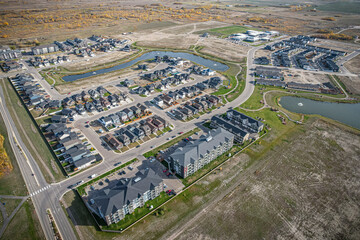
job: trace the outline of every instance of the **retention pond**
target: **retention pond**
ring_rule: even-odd
[[[352,104],[346,103],[323,102],[302,98],[289,96],[281,97],[280,102],[281,106],[290,111],[293,112],[305,114],[318,114],[338,121],[356,128],[360,130],[360,103]]]
[[[114,71],[123,69],[131,66],[141,61],[155,58],[156,55],[161,57],[166,55],[170,57],[177,57],[189,60],[195,63],[206,67],[216,71],[225,71],[229,68],[227,65],[198,56],[193,54],[180,52],[162,51],[153,51],[144,54],[130,61],[123,63],[117,65],[109,68],[105,68],[98,70],[95,72],[89,72],[82,74],[69,75],[62,78],[65,82],[70,82],[89,77]]]

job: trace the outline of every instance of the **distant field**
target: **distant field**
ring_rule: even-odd
[[[360,14],[360,2],[334,2],[322,5],[315,7],[319,10],[333,12],[338,12],[349,13]]]
[[[243,26],[234,25],[232,26],[217,28],[215,28],[204,31],[199,31],[200,34],[206,32],[210,33],[214,35],[220,36],[224,36],[225,37],[231,34],[238,33],[243,33],[247,31],[248,30],[252,30],[255,28],[251,28]]]

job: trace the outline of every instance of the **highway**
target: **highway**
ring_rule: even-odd
[[[27,188],[28,190],[29,196],[33,202],[35,209],[40,221],[42,228],[47,239],[54,239],[54,235],[46,211],[49,207],[52,211],[55,219],[62,233],[66,233],[66,239],[76,239],[72,228],[67,218],[60,205],[59,200],[56,196],[58,189],[53,186],[48,184],[45,180],[36,162],[33,158],[23,142],[6,106],[3,91],[3,90],[0,86],[0,112],[4,120],[7,129],[9,140]]]
[[[172,119],[162,110],[154,106],[149,107],[154,115],[158,115],[164,118],[174,126],[174,130],[164,135],[141,144],[140,148],[134,148],[119,154],[102,146],[98,134],[93,131],[92,128],[85,128],[85,122],[96,119],[103,115],[108,115],[113,111],[117,111],[134,104],[147,101],[157,95],[144,98],[134,94],[134,102],[125,104],[118,108],[110,110],[100,114],[85,118],[81,118],[74,122],[74,126],[79,129],[103,157],[104,159],[101,163],[63,181],[49,185],[45,180],[36,162],[31,155],[22,141],[19,134],[6,106],[3,92],[0,86],[0,112],[4,119],[8,132],[10,142],[29,192],[29,196],[33,202],[42,227],[47,239],[54,239],[54,235],[49,221],[47,216],[46,209],[50,209],[61,234],[64,239],[76,239],[76,236],[70,223],[60,205],[59,201],[65,193],[69,191],[69,186],[82,180],[87,181],[89,176],[93,174],[102,174],[114,168],[114,164],[120,161],[124,163],[132,159],[140,156],[144,153],[166,142],[168,137],[177,136],[179,132],[187,132],[196,127],[200,127],[204,120],[208,120],[214,115],[224,113],[227,109],[237,107],[249,99],[255,89],[254,78],[251,73],[255,65],[253,64],[255,52],[264,46],[258,46],[250,49],[247,54],[247,63],[246,82],[244,90],[236,100],[228,103],[224,106],[214,110],[209,114],[204,114],[197,119],[187,122]],[[61,99],[65,96],[60,94],[45,81],[41,80],[43,86],[54,99]],[[43,79],[34,68],[29,67],[29,71],[39,79]],[[188,82],[188,84],[193,84],[201,79],[197,80]],[[185,84],[179,86],[185,86]]]

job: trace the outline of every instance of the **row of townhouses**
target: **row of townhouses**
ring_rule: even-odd
[[[162,130],[170,125],[169,124],[165,119],[164,119],[159,116],[155,115],[147,118],[135,123],[122,128],[118,130],[116,130],[114,135],[119,142],[120,142],[120,146],[116,148],[119,148],[123,146],[127,146],[130,144],[142,139],[147,136],[149,136],[156,133],[160,130]]]
[[[170,114],[180,120],[185,120],[197,114],[215,106],[220,102],[220,98],[217,97],[212,95],[207,95],[199,97],[198,97],[193,100],[189,101],[184,104],[183,104],[175,109],[170,110]]]
[[[211,119],[211,128],[222,128],[234,134],[235,141],[241,144],[245,141],[249,139],[250,137],[256,139],[259,133],[263,130],[264,126],[262,122],[248,116],[235,110],[231,109],[227,111],[225,116],[213,116]]]
[[[101,159],[101,155],[93,155],[86,145],[80,140],[79,135],[66,125],[66,116],[61,116],[62,120],[57,121],[43,128],[44,134],[48,142],[52,142],[52,147],[55,153],[67,172],[77,171],[88,167],[92,164]]]

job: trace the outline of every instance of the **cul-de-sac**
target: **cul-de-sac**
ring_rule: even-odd
[[[145,239],[360,239],[360,12],[360,1],[301,0],[181,1],[154,0],[116,1],[3,0],[0,6],[0,239],[112,240]]]

